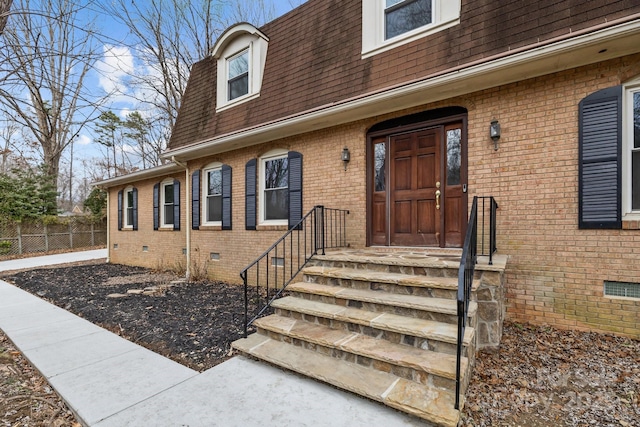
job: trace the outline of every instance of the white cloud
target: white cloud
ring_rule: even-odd
[[[96,63],[96,69],[99,75],[99,85],[106,92],[110,94],[127,94],[127,89],[126,80],[134,72],[134,59],[133,55],[128,47],[123,46],[103,45],[103,58]]]
[[[93,139],[87,135],[83,134],[80,134],[75,141],[75,143],[82,145],[86,145],[84,146],[91,144],[93,141]]]

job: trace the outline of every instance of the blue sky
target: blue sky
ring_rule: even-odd
[[[103,36],[103,57],[96,65],[95,70],[91,73],[89,85],[105,92],[117,91],[125,94],[112,97],[106,104],[104,109],[110,110],[124,118],[130,111],[135,111],[137,107],[135,101],[126,95],[132,89],[126,87],[127,76],[131,73],[148,72],[136,57],[134,51],[125,45],[127,30],[124,26],[111,19],[106,15],[102,15],[97,23]],[[100,150],[101,146],[94,142],[92,126],[84,128],[74,143],[74,165],[82,163],[77,160],[88,159],[102,156]],[[304,2],[304,0],[263,0],[268,4],[273,5],[275,12],[275,18],[286,13],[296,6]],[[95,11],[89,9],[88,14]]]

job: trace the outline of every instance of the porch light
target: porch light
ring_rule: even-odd
[[[346,147],[344,147],[341,154],[341,159],[343,162],[345,172],[347,169],[347,164],[349,163],[350,159],[350,152],[348,148]]]
[[[490,136],[494,143],[494,150],[497,151],[498,149],[498,140],[500,139],[501,133],[500,125],[498,121],[496,120],[492,120],[490,126]]]

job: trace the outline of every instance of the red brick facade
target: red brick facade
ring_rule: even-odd
[[[306,133],[186,162],[190,172],[216,161],[232,167],[232,231],[203,227],[199,230],[187,230],[187,181],[184,173],[172,175],[181,181],[181,231],[153,231],[152,188],[161,178],[127,183],[139,189],[139,230],[118,232],[116,193],[126,185],[110,187],[110,261],[156,268],[184,268],[187,259],[183,253],[190,232],[192,269],[206,268],[210,277],[239,284],[241,270],[283,233],[284,227],[259,228],[255,231],[245,231],[245,163],[275,148],[300,152],[303,156],[303,212],[318,204],[349,210],[347,240],[353,248],[367,245],[366,156],[367,129],[385,120],[454,105],[467,109],[469,195],[494,196],[499,204],[497,245],[500,253],[510,256],[506,275],[507,314],[512,320],[551,324],[574,329],[609,331],[640,338],[640,299],[604,297],[604,281],[640,282],[640,264],[634,261],[640,249],[640,232],[637,222],[624,222],[621,230],[579,230],[578,225],[578,105],[583,98],[600,89],[626,83],[640,75],[640,54],[634,54],[499,86],[440,101]],[[409,60],[402,51],[418,48],[419,42],[360,63],[360,71],[342,70],[340,79],[332,80],[328,71],[322,78],[326,88],[314,98],[297,99],[291,92],[309,93],[315,75],[310,71],[293,88],[293,76],[277,74],[281,90],[277,91],[266,70],[263,91],[256,103],[215,114],[213,60],[207,59],[195,66],[172,142],[178,146],[313,107],[338,97],[342,98],[444,69],[463,59],[469,61],[533,42],[531,32],[550,38],[564,34],[567,27],[577,29],[640,11],[631,1],[606,2],[597,18],[589,8],[594,2],[539,2],[534,5],[542,11],[536,20],[524,19],[529,13],[521,2],[463,2],[461,21],[469,24],[436,36],[431,47],[441,58],[428,66],[405,67],[407,63],[415,64],[424,59]],[[330,40],[337,16],[333,7],[319,7],[314,0],[261,29],[271,37],[268,62],[284,61],[283,52],[294,47],[290,44],[279,45],[276,40],[288,25],[294,30],[306,24]],[[344,7],[344,14],[355,23],[348,33],[332,40],[333,46],[344,46],[346,56],[360,56],[358,43],[348,41],[360,38],[359,1],[348,1]],[[497,152],[488,136],[488,125],[493,119],[499,120],[503,130]],[[349,148],[352,158],[345,171],[339,156],[344,146]],[[312,8],[319,14],[314,20],[300,18]],[[408,71],[400,76],[390,69],[381,71],[384,66]],[[498,22],[508,22],[507,27],[494,32]],[[446,40],[456,30],[458,39],[455,43]],[[219,260],[210,260],[210,253],[219,254]],[[322,62],[323,50],[314,61]],[[478,25],[484,30],[471,31]]]

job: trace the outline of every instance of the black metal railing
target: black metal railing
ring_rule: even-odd
[[[475,267],[478,255],[489,256],[489,265],[493,260],[493,253],[497,250],[496,241],[496,213],[498,206],[493,197],[480,197],[476,196],[473,201],[465,238],[458,277],[457,306],[458,326],[457,341],[456,386],[455,409],[459,409],[460,405],[461,377],[461,364],[463,344],[466,326],[471,290],[474,278]],[[480,251],[478,251],[478,243],[480,243]],[[481,228],[477,226],[480,220]],[[487,212],[489,217],[487,221]]]
[[[244,284],[245,309],[244,322],[244,336],[247,337],[249,325],[266,312],[273,301],[282,295],[286,287],[298,274],[313,256],[319,253],[325,255],[325,249],[346,247],[346,218],[350,211],[316,206],[294,225],[266,251],[244,269],[240,274]]]

